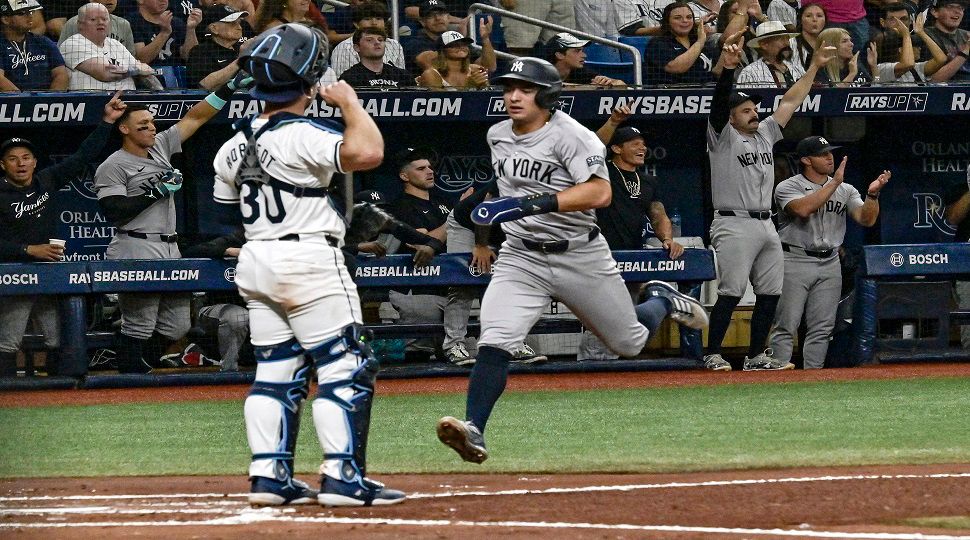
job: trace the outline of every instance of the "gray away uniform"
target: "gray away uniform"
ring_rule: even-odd
[[[782,210],[791,202],[812,194],[823,187],[799,174],[780,183],[776,189],[775,198],[780,209],[778,234],[784,246],[784,284],[775,319],[775,326],[769,339],[776,358],[784,362],[791,360],[793,339],[804,313],[807,331],[802,348],[805,369],[822,368],[835,322],[837,305],[840,297],[842,281],[838,250],[844,239],[848,212],[862,206],[864,202],[857,189],[843,182],[828,201],[807,219],[802,219]]]
[[[171,156],[181,151],[181,133],[174,127],[157,134],[155,145],[148,149],[149,157],[143,158],[122,150],[114,151],[96,171],[95,189],[99,199],[111,196],[137,196],[150,191],[164,173],[172,169]],[[180,258],[180,252],[174,240],[164,241],[159,235],[174,235],[176,231],[176,215],[174,198],[170,196],[159,200],[128,221],[116,224],[117,230],[106,251],[106,260],[140,259],[169,259]],[[179,339],[188,332],[190,325],[190,296],[183,293],[127,293],[119,295],[119,304],[122,314],[122,333],[133,338],[146,339],[155,331],[173,340]],[[149,238],[137,238],[127,235],[128,230]]]
[[[649,331],[638,321],[628,293],[605,239],[597,234],[595,210],[577,212],[538,214],[502,224],[507,239],[493,268],[494,273],[483,299],[481,313],[482,331],[478,347],[486,345],[512,352],[521,346],[524,339],[553,297],[562,302],[611,349],[621,356],[638,355],[649,337]],[[518,197],[561,191],[595,177],[609,179],[604,159],[605,148],[595,135],[566,114],[557,111],[542,129],[520,136],[513,133],[511,119],[490,127],[487,137],[501,195]],[[563,253],[548,254],[527,249],[522,239],[536,241],[570,240],[570,248]]]
[[[783,256],[777,232],[769,217],[772,206],[772,190],[774,186],[774,168],[772,150],[775,143],[782,139],[781,128],[772,116],[761,122],[754,136],[745,136],[728,122],[719,134],[708,123],[707,142],[712,174],[711,184],[713,205],[716,210],[711,227],[711,243],[717,255],[719,285],[717,294],[736,297],[743,296],[749,277],[756,295],[781,295],[783,278]],[[762,213],[753,218],[749,212]]]

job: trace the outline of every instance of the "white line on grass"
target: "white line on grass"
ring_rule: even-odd
[[[702,487],[817,482],[867,480],[934,479],[970,478],[970,473],[938,473],[933,474],[865,475],[857,475],[724,480],[718,480],[695,482],[677,482],[645,484],[563,487],[540,489],[519,489],[492,491],[448,491],[436,493],[415,493],[407,495],[409,499],[439,498],[469,496],[499,496],[553,494],[590,492],[625,491]],[[219,499],[248,497],[247,493],[224,494],[220,493],[204,493],[200,494],[182,493],[178,494],[111,495],[34,496],[0,497],[0,502],[53,501],[122,500],[187,499],[199,499],[212,498]]]
[[[287,516],[266,512],[255,512],[250,514],[202,521],[160,521],[61,523],[0,523],[0,529],[11,528],[135,527],[184,526],[229,526],[271,522],[286,523],[312,523],[354,525],[377,525],[411,527],[476,527],[581,530],[619,530],[702,534],[746,535],[751,536],[780,536],[810,538],[842,538],[868,540],[969,540],[970,536],[936,535],[917,533],[897,533],[821,531],[778,529],[758,529],[651,525],[545,522],[502,521],[497,522],[366,518]]]

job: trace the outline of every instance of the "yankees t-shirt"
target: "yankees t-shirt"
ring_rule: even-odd
[[[645,222],[650,204],[656,200],[657,178],[646,173],[642,167],[632,171],[623,171],[610,161],[607,166],[612,190],[612,202],[608,207],[595,210],[598,224],[611,249],[642,249]]]
[[[64,60],[55,43],[47,37],[34,35],[28,32],[23,42],[17,43],[0,36],[0,67],[3,71],[5,76],[22,91],[29,90],[46,90],[50,88],[52,76],[51,70],[64,64]]]
[[[388,63],[384,63],[380,72],[373,72],[361,63],[357,63],[342,73],[339,79],[344,80],[354,88],[368,87],[395,88],[407,86],[413,86],[413,79],[407,71],[398,68]]]
[[[803,175],[799,174],[780,183],[776,188],[775,199],[780,210],[778,214],[778,232],[781,242],[806,249],[821,251],[838,248],[844,241],[848,211],[862,206],[864,202],[857,189],[848,183],[842,183],[823,206],[805,220],[784,210],[788,204],[795,200],[811,195],[824,187],[809,180]]]
[[[783,138],[781,127],[772,116],[760,122],[757,132],[750,136],[742,133],[727,123],[719,134],[709,122],[707,130],[707,143],[712,175],[711,184],[712,202],[715,209],[726,210],[770,211],[772,207],[772,193],[774,185],[774,166],[772,149],[775,143]]]
[[[703,84],[713,82],[714,77],[710,70],[713,66],[717,56],[717,49],[708,42],[697,59],[686,72],[677,74],[665,72],[666,65],[688,50],[674,38],[663,36],[651,39],[646,46],[645,57],[647,84]]]
[[[566,114],[556,111],[542,128],[520,136],[513,132],[511,119],[497,123],[490,128],[487,135],[493,169],[497,178],[500,195],[517,197],[558,192],[587,181],[594,176],[605,180],[610,177],[604,162],[605,146],[594,133]],[[592,209],[583,211],[539,214],[501,224],[507,235],[544,241],[575,238],[590,231],[596,224],[596,212]]]
[[[172,32],[160,50],[157,57],[149,64],[154,67],[182,64],[180,50],[184,42],[186,33],[186,26],[184,20],[174,16],[171,22]],[[160,31],[160,26],[146,20],[137,13],[130,20],[134,42],[147,45],[153,41]]]
[[[444,200],[436,196],[432,193],[429,199],[424,199],[404,192],[391,208],[391,213],[398,219],[416,229],[424,228],[429,231],[437,228],[444,224],[451,209],[451,205]]]
[[[239,52],[233,48],[226,48],[210,39],[206,39],[191,50],[187,62],[186,83],[189,88],[197,88],[200,81],[210,74],[224,68],[237,58]]]
[[[148,157],[140,157],[120,149],[109,156],[96,171],[94,189],[99,199],[111,196],[137,197],[150,192],[164,173],[172,169],[171,158],[174,154],[181,152],[181,134],[176,126],[156,134],[156,142],[148,151]],[[114,224],[124,230],[145,233],[175,234],[176,230],[175,202],[173,197],[165,197],[158,200],[133,218]]]

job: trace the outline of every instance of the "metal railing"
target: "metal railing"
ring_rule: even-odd
[[[560,32],[567,32],[573,35],[593,42],[629,52],[633,55],[634,84],[640,87],[643,83],[642,60],[640,52],[636,47],[583,32],[576,29],[569,28],[537,19],[483,3],[475,3],[470,6],[468,12],[470,16],[480,12],[487,12],[494,13],[503,17],[513,19]],[[469,25],[469,37],[478,43],[477,27],[473,19]],[[500,51],[496,51],[497,56],[507,59],[515,59],[519,56]]]
[[[390,4],[392,32],[391,36],[394,40],[399,41],[399,0],[391,0]],[[338,7],[345,8],[351,5],[340,0],[318,0],[323,3]]]

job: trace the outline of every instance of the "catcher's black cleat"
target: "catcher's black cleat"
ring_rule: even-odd
[[[437,435],[440,441],[454,450],[466,461],[480,464],[488,458],[488,452],[486,448],[483,435],[476,425],[469,421],[462,421],[450,416],[441,418],[437,425]]]
[[[669,317],[675,321],[689,328],[700,329],[707,327],[709,320],[707,312],[701,304],[695,299],[678,291],[667,283],[655,280],[647,282],[646,291],[650,297],[663,297],[669,300],[671,304],[671,310]]]

